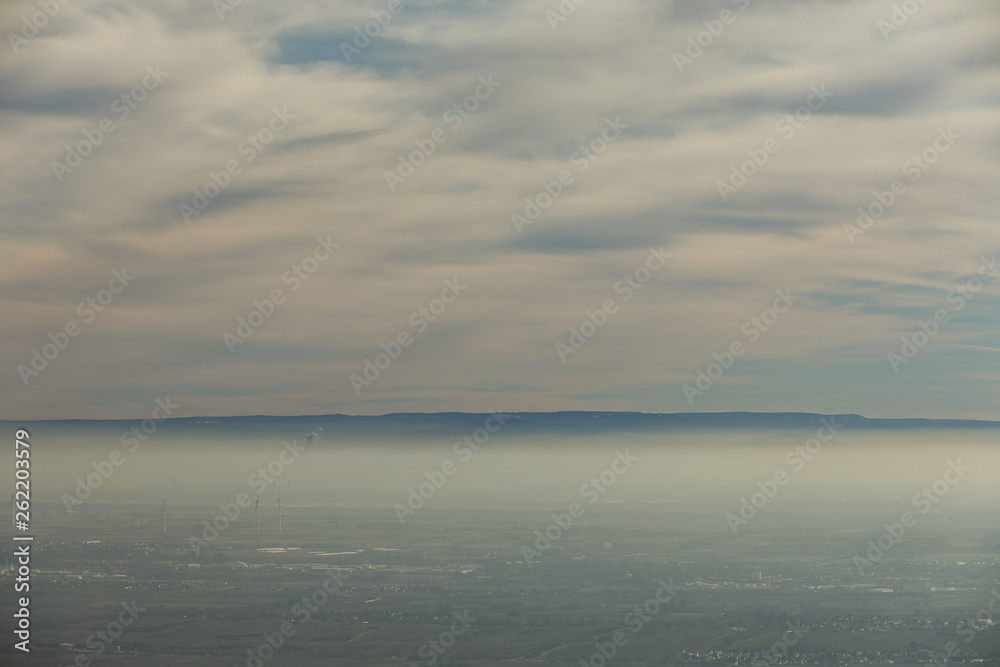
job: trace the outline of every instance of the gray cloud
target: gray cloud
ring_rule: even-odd
[[[998,57],[993,47],[1000,11],[984,0],[929,4],[885,40],[876,25],[892,8],[856,0],[756,3],[743,13],[734,1],[585,3],[552,31],[545,14],[559,3],[411,2],[349,63],[340,48],[380,5],[305,0],[241,5],[220,21],[210,4],[173,0],[141,4],[94,0],[69,6],[38,36],[0,61],[2,162],[0,270],[6,288],[0,296],[8,325],[0,389],[8,417],[116,417],[142,415],[149,397],[170,393],[195,414],[480,410],[500,402],[509,410],[601,409],[688,410],[679,387],[741,335],[740,326],[771,304],[775,289],[791,288],[803,299],[753,346],[700,409],[763,410],[913,414],[912,392],[941,395],[924,415],[997,417],[994,405],[956,380],[975,375],[1000,342],[995,316],[1000,280],[985,286],[901,374],[893,374],[884,355],[996,251]],[[80,301],[98,292],[121,266],[135,267],[136,280],[25,388],[17,369],[71,319]],[[620,310],[565,364],[554,347],[607,298],[617,298]],[[404,330],[415,342],[359,397],[347,379]],[[276,288],[287,300],[231,355],[222,337]],[[421,334],[407,320],[457,275],[470,288]],[[613,286],[660,244],[674,257],[626,302]],[[907,189],[853,244],[842,229],[898,178]],[[519,235],[510,219],[565,169],[574,181]],[[124,119],[113,116],[109,106],[157,64],[170,76]],[[116,127],[60,183],[53,168],[107,116]],[[294,290],[282,277],[328,235],[342,247]],[[679,73],[673,57],[726,8],[734,21]],[[240,170],[187,225],[178,208],[235,160]],[[902,170],[948,126],[961,136],[916,181]],[[780,147],[724,202],[718,187],[770,138]],[[447,138],[391,193],[385,179],[438,128]],[[503,84],[455,127],[443,115],[490,74]],[[777,126],[824,84],[834,94],[787,137]],[[616,116],[629,127],[594,160],[573,160]],[[295,117],[250,159],[239,148],[267,127],[275,108]],[[7,7],[1,21],[17,31],[21,15]]]

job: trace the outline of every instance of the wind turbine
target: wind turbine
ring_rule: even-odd
[[[172,485],[172,497],[162,499],[163,528],[163,532],[166,532],[166,503],[173,500],[176,496],[176,486],[177,486],[175,478],[171,475]]]
[[[257,524],[257,535],[259,536],[260,529],[259,512],[259,500],[260,496],[255,496],[255,509]]]
[[[279,531],[280,533],[282,529],[281,524],[281,514],[282,500],[280,496],[280,486],[278,489],[278,497],[275,502],[278,506]]]
[[[163,525],[163,532],[166,532],[166,504],[168,501],[173,499],[162,499],[162,503]]]

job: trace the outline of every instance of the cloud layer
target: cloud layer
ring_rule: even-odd
[[[734,2],[380,2],[147,2],[54,0],[57,11],[29,39],[41,5],[21,2],[0,14],[8,44],[0,62],[3,238],[0,247],[5,338],[1,392],[6,418],[95,418],[143,415],[157,396],[170,395],[188,415],[511,410],[794,410],[887,416],[1000,417],[990,390],[1000,378],[1000,269],[986,268],[980,287],[968,282],[999,249],[997,206],[1000,8],[987,0],[905,3],[912,16],[884,1]],[[658,271],[639,270],[659,248],[671,256]],[[785,313],[770,312],[778,289],[795,295]],[[108,287],[114,270],[136,276],[117,294]],[[926,332],[939,309],[947,312],[932,335]],[[265,318],[275,289],[284,300]],[[724,370],[733,343],[745,348]]]

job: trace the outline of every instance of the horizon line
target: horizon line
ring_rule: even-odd
[[[871,417],[856,413],[834,413],[799,411],[749,411],[745,410],[723,411],[653,412],[631,410],[563,410],[541,411],[504,411],[500,410],[489,410],[481,412],[455,411],[413,412],[392,412],[377,414],[322,413],[289,415],[261,414],[208,415],[175,417],[166,417],[157,421],[172,422],[211,419],[298,419],[331,417],[372,418],[403,416],[464,415],[486,415],[497,412],[510,415],[602,414],[613,415],[674,416],[705,415],[759,415],[763,416],[786,415],[800,415],[826,417],[847,417],[873,421],[922,421],[927,422],[950,421],[1000,423],[1000,417],[994,419],[955,417]],[[58,422],[101,422],[134,421],[138,418],[52,418],[48,419],[0,419],[0,423],[8,424]]]

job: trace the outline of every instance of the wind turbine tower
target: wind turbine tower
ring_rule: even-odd
[[[278,497],[275,502],[278,506],[279,533],[282,529],[281,516],[282,500],[280,496],[280,487],[279,489]]]

